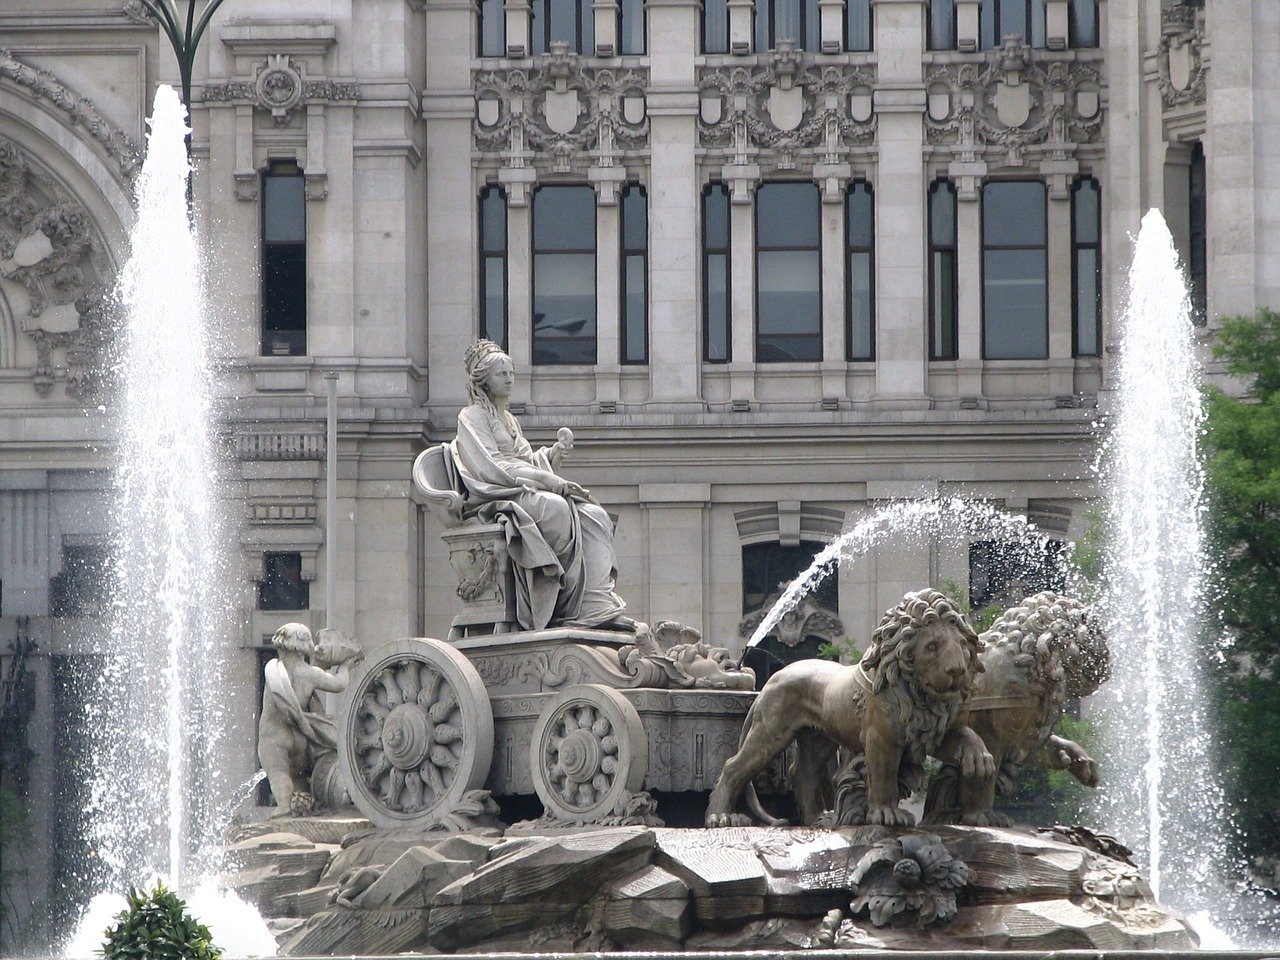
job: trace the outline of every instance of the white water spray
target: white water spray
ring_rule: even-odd
[[[222,793],[217,768],[220,729],[221,661],[227,646],[229,620],[220,585],[223,563],[215,505],[217,464],[212,433],[212,374],[202,306],[202,280],[196,238],[187,215],[186,111],[173,89],[162,85],[156,92],[145,163],[137,183],[137,219],[131,235],[131,256],[122,273],[117,294],[125,318],[119,372],[116,498],[113,517],[116,582],[107,665],[88,706],[88,727],[94,740],[87,828],[95,860],[87,866],[92,889],[118,891],[155,873],[176,889],[190,884],[213,864],[196,865],[199,853],[214,846]]]
[[[1187,911],[1222,902],[1221,880],[1228,876],[1227,821],[1206,714],[1205,670],[1215,654],[1202,622],[1204,564],[1200,518],[1204,479],[1197,460],[1197,441],[1203,417],[1189,301],[1171,236],[1158,210],[1144,216],[1129,276],[1129,299],[1120,339],[1117,421],[1104,450],[1111,542],[1106,568],[1111,597],[1108,614],[1115,672],[1103,699],[1109,744],[1099,820],[1135,849],[1154,892],[1168,902]]]

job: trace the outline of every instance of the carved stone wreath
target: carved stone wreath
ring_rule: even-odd
[[[872,143],[876,125],[872,107],[873,74],[862,67],[806,65],[798,53],[783,49],[764,65],[714,68],[704,71],[699,78],[699,134],[702,147],[728,151],[737,163],[746,163],[749,148],[772,150],[782,155],[781,167],[792,165],[799,150],[817,150],[823,162],[839,162],[848,148]]]
[[[1103,84],[1100,72],[1083,62],[1058,60],[1038,61],[1030,48],[1014,42],[988,54],[985,64],[947,64],[927,75],[926,139],[930,144],[954,147],[962,154],[972,155],[986,146],[1004,149],[1008,165],[1021,165],[1026,147],[1043,143],[1064,157],[1079,144],[1098,141],[1103,121],[1101,98]]]
[[[107,280],[111,272],[87,210],[72,198],[15,143],[0,136],[0,277],[21,286],[20,307],[14,318],[20,331],[34,341],[37,363],[30,373],[37,394],[47,396],[60,372],[65,379],[68,396],[81,401],[92,398],[101,384],[105,350],[114,330],[114,317],[107,305]],[[65,367],[58,369],[56,351],[65,351]]]
[[[484,786],[493,749],[493,717],[482,681],[461,653],[441,641],[418,639],[386,644],[370,657],[362,677],[347,689],[339,716],[346,716],[347,728],[340,744],[340,756],[357,807],[377,825],[386,826],[445,819],[469,792]]]
[[[475,72],[473,86],[476,99],[476,117],[472,129],[477,150],[498,155],[510,166],[526,166],[532,150],[550,154],[554,170],[567,172],[574,160],[590,152],[598,165],[613,166],[627,152],[647,149],[649,128],[645,99],[646,70],[587,67],[558,49],[531,69],[485,70]]]
[[[270,112],[276,124],[282,126],[290,124],[296,107],[310,103],[351,102],[359,99],[358,83],[351,80],[307,79],[304,65],[296,64],[288,55],[274,55],[259,63],[254,79],[237,79],[203,84],[203,99],[210,102],[248,102],[259,108]]]

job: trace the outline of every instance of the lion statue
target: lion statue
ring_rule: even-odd
[[[1009,796],[1015,793],[1020,766],[1027,761],[1046,768],[1070,771],[1084,786],[1095,787],[1099,779],[1098,764],[1079,744],[1053,733],[1064,713],[1068,699],[1091,695],[1109,677],[1110,657],[1105,632],[1087,604],[1045,590],[1006,611],[983,636],[983,673],[976,681],[964,720],[979,735],[999,766],[996,779],[974,780],[954,766],[946,766],[931,780],[925,807],[925,822],[1007,826],[1009,818],[993,809],[995,795]]]
[[[822,812],[828,764],[840,747],[865,758],[868,800],[863,823],[911,826],[915,818],[900,806],[903,768],[920,769],[927,754],[955,765],[971,778],[994,777],[994,762],[978,736],[959,722],[975,674],[982,669],[979,654],[983,644],[963,613],[942,592],[927,589],[907,595],[884,616],[859,664],[847,666],[820,660],[801,660],[782,669],[767,681],[747,714],[737,753],[726,762],[709,800],[706,823],[710,827],[749,825],[752,818],[734,811],[745,789],[753,813],[765,822],[779,823],[762,810],[750,781],[793,741],[797,744],[791,780],[801,821],[812,824]]]

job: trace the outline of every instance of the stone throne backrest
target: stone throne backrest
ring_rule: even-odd
[[[455,592],[460,605],[451,625],[449,639],[514,632],[519,629],[515,610],[514,576],[507,551],[504,519],[487,524],[470,514],[463,486],[453,463],[451,448],[447,443],[426,448],[415,460],[412,473],[414,485],[443,528],[440,535],[449,551],[449,559],[458,581]]]

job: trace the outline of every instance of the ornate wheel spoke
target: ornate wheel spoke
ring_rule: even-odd
[[[492,712],[482,680],[463,654],[448,644],[433,640],[403,640],[384,645],[367,657],[365,670],[349,685],[340,709],[347,733],[339,739],[339,759],[352,787],[352,798],[361,812],[381,827],[396,827],[422,818],[440,818],[454,808],[468,791],[481,788],[486,780],[493,747]]]

